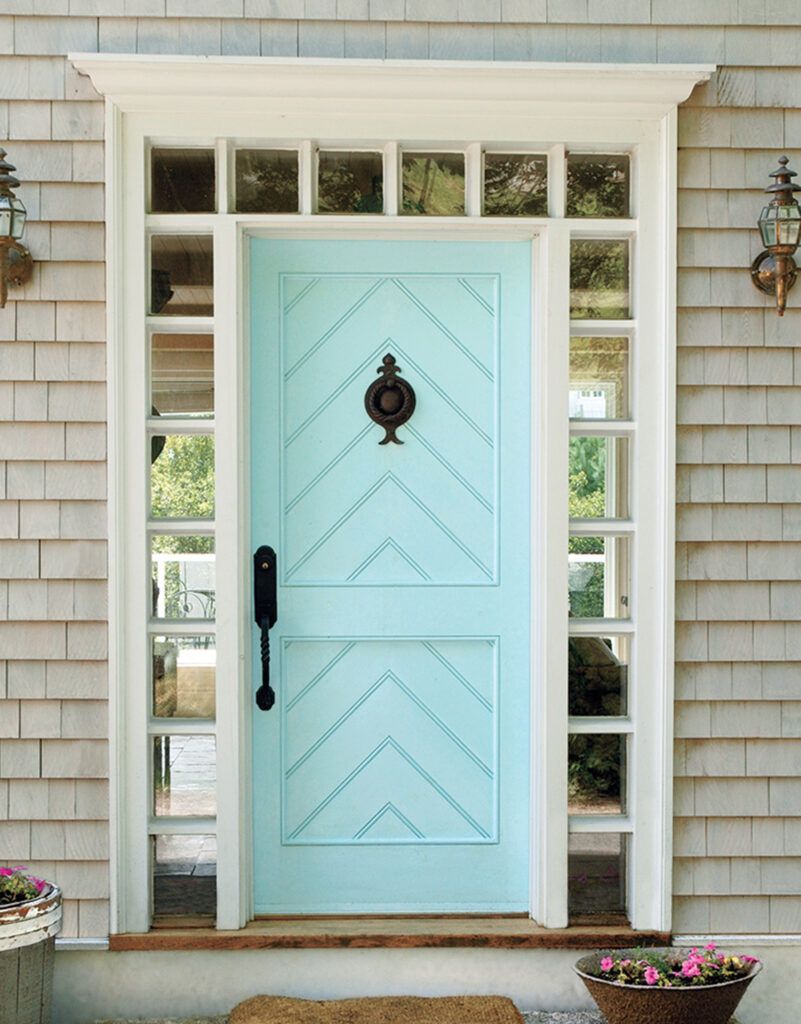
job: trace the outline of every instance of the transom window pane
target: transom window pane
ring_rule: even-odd
[[[207,435],[156,435],[151,440],[151,515],[155,518],[208,518],[214,515],[214,437]]]
[[[158,718],[191,718],[212,719],[215,714],[216,646],[213,634],[195,636],[155,636],[152,642],[152,715]]]
[[[319,213],[367,213],[380,214],[383,210],[383,154],[379,153],[321,151],[319,155],[318,208]]]
[[[463,215],[465,211],[465,161],[463,153],[438,153],[404,152],[402,158],[402,213],[412,215]]]
[[[626,814],[626,778],[627,736],[619,734],[600,734],[573,734],[568,737],[568,810],[570,814],[580,815],[591,814]]]
[[[151,339],[151,393],[152,409],[155,414],[167,417],[174,416],[211,417],[214,410],[214,339],[212,334],[154,333]]]
[[[570,341],[570,379],[569,414],[572,419],[601,420],[627,419],[630,415],[629,400],[629,342],[627,337],[573,337]]]
[[[574,239],[571,244],[570,295],[570,316],[575,319],[626,319],[630,317],[629,279],[629,244],[628,240],[606,239]]]
[[[212,212],[216,209],[215,194],[215,155],[213,149],[193,148],[154,148],[151,152],[151,195],[150,210],[154,213],[187,213]]]
[[[235,152],[235,207],[238,212],[281,213],[297,213],[299,209],[299,163],[298,152],[293,150],[241,149]]]
[[[484,158],[484,214],[491,216],[546,216],[548,211],[547,196],[547,157],[540,155],[485,153]]]
[[[569,716],[621,716],[627,714],[629,646],[629,637],[599,637],[571,636],[568,641]]]
[[[151,281],[150,310],[151,314],[195,316],[211,316],[213,312],[213,244],[211,235],[180,235],[162,234],[153,236],[151,240]]]
[[[571,154],[567,158],[567,203],[566,212],[568,217],[628,217],[630,213],[630,184],[629,177],[630,159],[628,155]]]

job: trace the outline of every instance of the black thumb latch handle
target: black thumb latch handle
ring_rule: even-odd
[[[269,630],[277,620],[277,575],[276,554],[273,548],[265,545],[258,548],[254,555],[254,618],[261,632],[260,645],[262,672],[261,684],[256,693],[256,705],[263,711],[271,710],[275,702],[275,693],[270,684],[270,655]]]

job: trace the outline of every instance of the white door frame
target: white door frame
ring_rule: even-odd
[[[72,55],[71,60],[106,97],[109,376],[110,630],[112,757],[112,932],[145,931],[149,928],[149,813],[147,656],[146,434],[145,238],[149,230],[214,233],[215,432],[217,451],[216,559],[238,571],[217,574],[218,928],[241,928],[251,916],[250,817],[251,616],[249,591],[247,289],[244,239],[254,231],[277,237],[380,237],[529,238],[534,246],[532,391],[539,404],[532,430],[533,580],[542,581],[532,594],[532,917],[549,927],[567,924],[567,514],[569,250],[571,232],[636,237],[638,271],[632,288],[633,321],[652,358],[634,358],[639,419],[620,428],[650,452],[633,494],[641,616],[636,622],[640,675],[648,673],[652,702],[635,703],[629,729],[637,731],[628,819],[614,823],[615,832],[637,827],[632,856],[631,918],[634,928],[669,930],[671,889],[675,307],[676,105],[714,69],[707,66],[579,65]],[[314,216],[310,139],[334,146],[380,145],[397,158],[397,142],[465,149],[474,169],[483,144],[547,151],[553,171],[549,218],[481,219],[481,175],[467,173],[467,217],[404,219],[390,203],[384,217]],[[251,142],[255,136],[266,145],[304,139],[301,215],[241,215],[227,212],[227,138]],[[564,219],[564,144],[584,150],[634,147],[643,201],[626,223]],[[218,214],[145,215],[145,145],[149,137],[179,145],[200,142],[218,147]],[[609,830],[597,821],[581,824],[581,830]],[[591,620],[584,632],[601,628]]]

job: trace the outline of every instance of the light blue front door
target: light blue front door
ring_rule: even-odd
[[[278,551],[278,623],[270,634],[276,705],[269,713],[254,709],[255,910],[262,913],[514,912],[528,909],[529,835],[529,628],[530,246],[523,242],[253,240],[251,246],[252,547],[268,543]],[[385,430],[366,415],[364,396],[388,353],[416,394],[416,411],[396,433],[403,444],[380,444]],[[253,638],[256,685],[261,680],[257,641]]]

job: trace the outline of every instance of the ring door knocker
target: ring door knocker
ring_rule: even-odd
[[[381,377],[369,386],[364,397],[365,408],[370,418],[385,429],[385,436],[378,444],[385,445],[391,442],[398,444],[405,443],[396,437],[396,429],[410,419],[415,409],[416,403],[415,392],[409,383],[396,375],[402,370],[396,364],[395,357],[388,353],[383,359],[382,364],[376,371]]]

